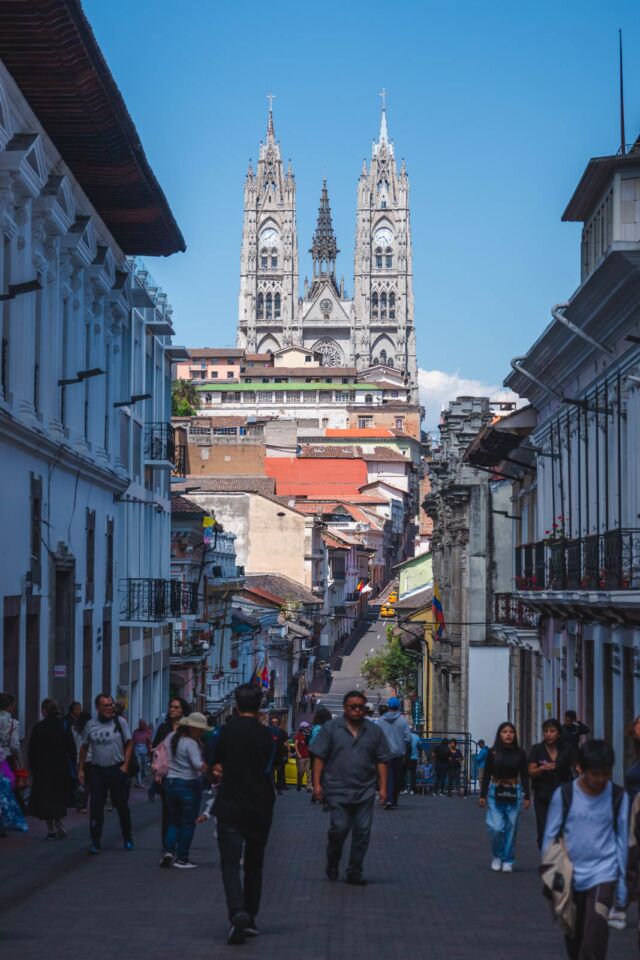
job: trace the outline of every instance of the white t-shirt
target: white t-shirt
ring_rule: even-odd
[[[202,752],[198,742],[190,737],[182,736],[178,743],[175,755],[171,745],[171,740],[174,734],[170,733],[165,741],[166,747],[169,759],[168,778],[194,780],[200,778],[203,761]]]
[[[82,734],[82,743],[91,747],[92,762],[96,765],[104,767],[120,765],[124,762],[124,744],[132,738],[127,722],[120,716],[117,720],[123,735],[118,730],[115,721],[111,719],[104,723],[97,719],[88,720]]]

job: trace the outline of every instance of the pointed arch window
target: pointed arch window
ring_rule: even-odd
[[[264,293],[260,292],[257,297],[257,304],[256,315],[257,319],[264,319]]]
[[[375,261],[376,269],[382,269],[383,263],[383,258],[382,249],[378,247],[375,252]]]
[[[266,295],[265,314],[267,320],[273,319],[273,300],[272,293],[268,292]]]
[[[380,319],[383,320],[387,318],[387,293],[383,291],[380,295]]]
[[[380,352],[380,363],[383,364],[387,364],[387,353],[385,349],[383,348]]]
[[[260,255],[261,269],[268,269],[268,253],[267,249],[262,249]]]
[[[377,319],[378,317],[379,302],[378,293],[374,292],[372,295],[372,299],[371,314],[373,319]]]
[[[385,258],[386,268],[388,269],[392,268],[393,264],[393,256],[391,247],[387,247],[385,253]]]
[[[388,308],[388,315],[390,320],[394,320],[396,316],[396,297],[395,292],[389,292]]]
[[[280,319],[281,315],[281,293],[276,293],[274,297],[274,319]]]
[[[393,357],[389,356],[386,362],[388,366],[393,368],[394,366],[394,362]]]
[[[278,252],[276,248],[272,248],[270,253],[271,261],[271,269],[275,270],[278,266]]]

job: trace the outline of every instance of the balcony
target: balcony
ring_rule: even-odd
[[[144,453],[145,465],[153,467],[169,467],[173,469],[176,457],[176,449],[174,429],[170,423],[163,422],[145,423],[144,442]]]
[[[358,602],[361,598],[362,594],[358,591],[354,591],[349,593],[345,595],[345,603],[351,603]]]
[[[171,661],[177,663],[182,661],[201,660],[205,657],[210,647],[210,633],[206,630],[197,630],[173,630],[171,640]]]
[[[124,621],[151,622],[162,622],[172,618],[177,618],[196,614],[198,610],[198,591],[197,584],[184,585],[177,581],[147,578],[132,578],[120,580],[120,618]]]
[[[509,593],[500,593],[495,595],[495,623],[530,629],[537,629],[540,614],[525,605],[516,595]]]
[[[627,590],[640,589],[640,529],[615,529],[583,537],[541,542],[517,547],[515,553],[515,583],[517,591],[548,590]]]

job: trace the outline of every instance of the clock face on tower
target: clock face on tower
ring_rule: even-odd
[[[266,227],[260,235],[260,240],[261,244],[272,245],[276,244],[279,239],[279,234],[277,230],[273,227]]]
[[[391,243],[393,239],[393,235],[391,231],[388,227],[382,227],[375,232],[374,239],[376,244],[380,246],[387,246]]]

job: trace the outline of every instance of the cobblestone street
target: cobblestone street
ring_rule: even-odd
[[[268,852],[259,940],[241,947],[242,956],[315,960],[361,955],[370,960],[394,960],[398,958],[527,960],[564,957],[559,931],[552,925],[537,877],[532,813],[524,815],[516,872],[511,876],[491,873],[482,814],[474,800],[403,797],[397,812],[376,812],[373,839],[366,865],[370,885],[364,889],[329,883],[323,876],[326,815],[309,803],[307,795],[290,790],[279,800]],[[99,960],[116,957],[155,958],[174,950],[196,960],[227,955],[225,940],[227,926],[217,854],[211,825],[200,826],[192,854],[200,869],[189,872],[159,870],[159,804],[135,803],[136,851],[124,853],[116,834],[115,814],[110,814],[103,855],[95,859],[86,855],[86,820],[74,828],[65,842],[48,843],[38,838],[39,824],[34,824],[30,836],[2,841],[0,868],[0,903],[3,952],[26,959],[66,960],[80,954]],[[612,932],[609,960],[621,960],[635,955],[635,933],[629,928],[623,933]]]

